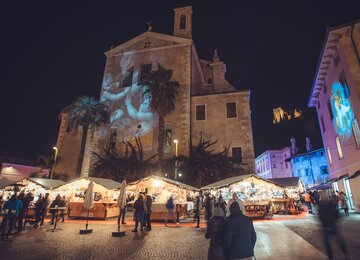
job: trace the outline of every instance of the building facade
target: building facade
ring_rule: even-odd
[[[328,29],[320,56],[308,104],[308,106],[316,108],[325,150],[329,166],[329,170],[334,189],[338,191],[343,191],[348,195],[350,207],[359,211],[360,207],[360,179],[357,173],[360,169],[360,133],[358,121],[360,114],[360,22],[356,21],[348,24]]]
[[[255,164],[256,174],[262,178],[267,179],[278,178],[282,178],[293,177],[292,172],[291,163],[285,160],[291,156],[291,147],[286,147],[280,150],[268,150],[258,156],[255,160]]]
[[[287,159],[287,161],[291,162],[292,174],[293,177],[299,177],[303,184],[304,184],[305,188],[309,188],[316,185],[325,183],[330,180],[330,174],[329,174],[327,161],[324,148],[323,148],[311,151],[293,156]]]
[[[85,176],[89,174],[89,169],[93,160],[91,151],[101,151],[102,147],[108,147],[120,154],[125,152],[126,148],[124,142],[133,141],[134,136],[140,137],[142,142],[144,157],[149,158],[157,153],[158,120],[157,115],[150,110],[149,103],[150,98],[146,93],[145,77],[148,72],[166,69],[172,69],[172,81],[177,81],[180,85],[179,93],[176,99],[175,110],[165,118],[165,138],[164,157],[169,158],[176,154],[188,156],[191,144],[197,144],[201,137],[206,140],[217,141],[214,147],[215,151],[222,151],[225,147],[229,147],[230,155],[243,164],[248,172],[253,172],[254,166],[254,158],[253,139],[250,112],[250,91],[237,89],[225,79],[226,67],[215,50],[212,60],[203,60],[199,58],[192,37],[192,6],[175,9],[174,35],[167,35],[153,32],[150,24],[148,31],[106,52],[106,61],[103,82],[101,88],[100,101],[108,107],[110,112],[110,124],[92,134],[88,134],[81,175]],[[79,154],[79,138],[81,131],[75,136],[68,133],[68,112],[66,108],[61,114],[61,123],[57,143],[60,159],[56,163],[55,172],[67,174],[74,178]]]

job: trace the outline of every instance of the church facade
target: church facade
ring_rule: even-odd
[[[252,173],[254,168],[254,154],[252,128],[250,110],[250,91],[237,89],[225,79],[226,67],[215,50],[212,60],[204,60],[199,58],[192,38],[192,6],[175,9],[174,30],[174,35],[166,35],[153,32],[150,25],[148,31],[106,52],[106,61],[103,82],[101,88],[100,101],[108,107],[110,112],[110,121],[109,125],[98,130],[92,134],[88,134],[81,175],[87,177],[93,159],[90,151],[101,151],[102,147],[107,147],[118,153],[124,153],[126,148],[125,142],[132,142],[135,136],[140,137],[142,142],[144,157],[149,158],[157,153],[158,120],[157,115],[150,110],[149,103],[150,98],[146,93],[145,77],[148,72],[164,69],[172,70],[172,81],[177,81],[180,85],[179,92],[176,99],[175,110],[165,117],[165,135],[164,158],[172,157],[176,154],[188,156],[191,144],[196,145],[202,137],[205,140],[217,141],[213,147],[214,151],[222,151],[225,147],[229,147],[229,155],[243,164],[247,172]],[[68,132],[68,112],[65,108],[61,114],[61,123],[57,143],[59,151],[59,158],[53,170],[57,173],[66,173],[71,178],[75,178],[80,147],[81,131],[75,136]]]

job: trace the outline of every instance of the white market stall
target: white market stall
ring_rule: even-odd
[[[87,210],[83,206],[84,202],[85,192],[91,180],[94,184],[93,192],[94,194],[94,206],[89,213],[89,217],[95,219],[104,219],[112,217],[115,217],[119,215],[119,209],[116,205],[116,201],[118,196],[118,190],[121,184],[118,182],[108,179],[99,178],[91,177],[85,177],[83,178],[79,178],[66,183],[56,188],[54,191],[56,194],[60,194],[61,196],[65,196],[68,201],[69,205],[69,218],[81,218],[87,216]]]
[[[245,215],[252,217],[259,217],[264,216],[268,213],[270,209],[276,214],[278,210],[273,206],[273,202],[279,199],[283,199],[284,187],[268,180],[263,179],[254,174],[250,174],[246,175],[243,175],[231,177],[208,185],[202,188],[203,191],[208,192],[216,197],[220,195],[227,201],[231,199],[233,193],[236,193],[240,199],[244,202],[245,208]]]
[[[173,195],[174,203],[176,206],[176,212],[179,213],[179,218],[181,219],[186,217],[186,211],[193,209],[193,202],[189,201],[189,198],[193,198],[199,193],[199,189],[177,181],[158,176],[152,175],[139,180],[128,184],[126,189],[129,196],[136,196],[140,193],[145,193],[151,195],[153,199],[151,219],[154,220],[164,220],[167,212],[166,203],[169,197]]]

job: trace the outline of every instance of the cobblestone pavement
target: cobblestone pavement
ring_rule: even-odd
[[[324,253],[326,253],[322,238],[321,226],[316,215],[310,215],[303,219],[297,219],[282,221],[282,223],[300,236],[319,250]],[[351,258],[352,259],[360,259],[360,214],[352,214],[348,217],[344,216],[340,218],[339,223],[339,230],[343,237],[346,242]],[[343,257],[340,249],[337,245],[335,240],[333,240],[333,247],[335,254],[335,259],[342,259]]]
[[[140,259],[154,260],[159,259],[173,260],[178,259],[207,259],[208,240],[204,239],[205,228],[195,229],[192,222],[178,226],[174,225],[165,228],[162,223],[154,223],[153,231],[132,233],[132,225],[125,225],[122,230],[126,230],[126,236],[120,238],[112,237],[111,232],[116,230],[115,220],[109,221],[91,221],[89,227],[94,230],[92,234],[80,235],[79,230],[85,227],[84,221],[69,221],[58,226],[64,230],[53,232],[45,232],[51,226],[47,223],[40,229],[27,228],[20,234],[12,236],[13,242],[5,241],[0,242],[0,259]],[[303,239],[287,228],[282,223],[282,219],[272,221],[255,221],[255,227],[258,237],[255,252],[257,260],[286,259],[325,259],[324,255]],[[297,245],[296,250],[292,249],[293,244]]]

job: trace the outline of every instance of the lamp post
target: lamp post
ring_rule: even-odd
[[[175,146],[175,174],[174,179],[177,180],[178,170],[178,157],[177,159],[178,155],[178,140],[176,139],[174,140]]]
[[[51,171],[51,175],[50,179],[54,178],[53,177],[54,168],[56,163],[58,152],[58,148],[54,146],[53,148],[54,152],[54,161]]]

